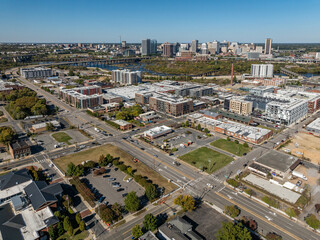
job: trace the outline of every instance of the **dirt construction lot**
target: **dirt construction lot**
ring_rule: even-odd
[[[285,150],[288,149],[290,150],[292,155],[294,155],[298,157],[304,157],[309,159],[312,163],[316,164],[320,163],[320,137],[317,137],[310,134],[304,133],[299,133],[295,135],[290,143],[281,150]]]

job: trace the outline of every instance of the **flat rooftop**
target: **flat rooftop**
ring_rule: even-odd
[[[170,127],[163,125],[162,126],[156,127],[146,131],[143,133],[146,135],[152,136],[160,134],[165,132],[173,130]]]
[[[318,118],[312,122],[308,125],[307,126],[306,128],[318,130],[319,132],[320,128],[320,118]]]
[[[256,163],[259,163],[265,166],[284,172],[286,172],[290,167],[292,165],[296,162],[297,158],[290,155],[273,150],[271,150],[256,160]]]
[[[116,121],[112,121],[120,126],[126,126],[130,124],[131,124],[131,123],[124,120],[114,120]]]
[[[286,188],[279,184],[279,185],[259,177],[253,174],[249,174],[249,175],[242,179],[253,184],[277,196],[282,199],[291,203],[295,203],[300,197],[301,196],[300,194],[290,190]]]

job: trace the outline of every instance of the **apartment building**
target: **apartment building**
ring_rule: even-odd
[[[236,113],[240,115],[244,115],[247,116],[251,114],[252,113],[253,103],[249,101],[247,101],[242,98],[232,98],[230,101],[229,107],[229,111]]]
[[[88,95],[101,94],[102,92],[101,87],[96,85],[90,85],[92,86],[87,86],[83,87],[73,88],[72,90],[84,95]]]
[[[166,42],[163,44],[163,54],[161,54],[165,57],[172,57],[173,55],[173,44]]]
[[[173,116],[180,116],[188,113],[193,111],[193,103],[192,99],[185,99],[181,97],[169,96],[166,94],[162,94],[159,93],[155,94],[149,98],[149,109],[169,114]]]
[[[284,102],[276,101],[272,101],[266,104],[265,116],[264,117],[266,120],[282,124],[289,125],[293,123],[297,122],[303,118],[306,117],[308,109],[308,100],[291,99],[288,101],[282,101]]]
[[[273,76],[273,65],[271,64],[252,64],[251,67],[251,74],[253,77],[262,78],[272,78]]]
[[[38,78],[43,78],[52,77],[53,74],[52,69],[40,67],[36,67],[38,68],[21,68],[20,71],[20,75],[25,78],[27,79]]]
[[[132,85],[136,84],[141,83],[141,71],[131,71],[127,69],[123,70],[113,70],[112,73],[112,80],[114,83],[118,83],[122,85]]]
[[[209,96],[213,94],[213,89],[214,88],[205,86],[203,87],[198,88],[190,89],[190,97],[197,98],[199,98],[203,96]]]
[[[59,93],[59,97],[71,105],[81,109],[93,108],[103,104],[103,98],[101,94],[86,95],[73,90],[74,89],[60,89]]]

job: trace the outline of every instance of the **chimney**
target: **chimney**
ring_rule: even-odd
[[[233,65],[232,63],[231,72],[231,87],[233,84]]]

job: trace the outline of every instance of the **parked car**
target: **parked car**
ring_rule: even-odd
[[[118,187],[117,192],[123,191],[125,189],[123,188],[119,188]]]
[[[113,166],[113,165],[114,164],[111,163],[107,164],[107,168],[108,166],[109,168]]]
[[[104,198],[105,197],[101,196],[98,201],[100,203],[102,203],[104,199]]]
[[[112,185],[112,187],[116,188],[120,188],[122,186],[119,184],[115,184],[117,185]]]
[[[128,183],[132,181],[133,178],[129,178],[125,181],[127,182],[128,182]]]
[[[108,181],[115,181],[117,179],[115,178],[108,178]]]
[[[296,186],[300,187],[302,183],[302,181],[300,179],[296,184]]]
[[[126,193],[122,194],[122,197],[126,197],[128,194],[129,193]]]

